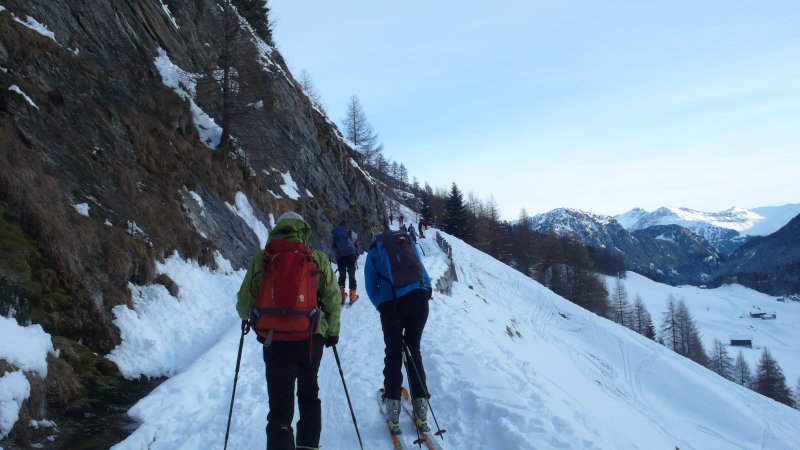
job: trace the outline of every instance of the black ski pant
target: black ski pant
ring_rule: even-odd
[[[384,386],[387,398],[399,400],[401,395],[403,356],[403,341],[408,346],[413,363],[408,366],[409,382],[412,398],[424,398],[427,391],[426,378],[420,351],[420,343],[422,335],[429,313],[429,293],[421,289],[417,289],[401,297],[381,304],[378,308],[380,315],[385,347],[384,370]]]
[[[346,276],[349,276],[349,290],[356,290],[357,286],[355,275],[357,255],[353,254],[354,255],[348,255],[337,259],[338,271],[339,271],[338,284],[341,288],[345,286]]]
[[[269,408],[266,431],[267,437],[267,450],[295,450],[295,441],[292,426],[294,415],[294,401],[295,383],[297,383],[297,400],[300,418],[297,424],[297,445],[312,448],[318,448],[322,425],[321,414],[321,402],[319,398],[318,371],[324,347],[324,338],[320,335],[314,335],[310,345],[308,340],[297,342],[273,342],[262,350],[266,368],[266,377],[269,400]]]

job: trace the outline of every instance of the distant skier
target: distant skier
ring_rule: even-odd
[[[417,234],[413,225],[414,224],[409,224],[407,231],[409,235],[415,244],[417,241]]]
[[[347,297],[345,290],[346,277],[349,277],[349,296],[351,304],[358,299],[357,290],[357,283],[355,277],[355,268],[357,257],[357,250],[352,231],[348,229],[346,221],[342,220],[339,225],[331,231],[333,243],[333,248],[336,254],[338,268],[339,272],[338,283],[342,297],[342,305]]]
[[[431,281],[418,252],[406,233],[388,230],[376,235],[370,247],[364,269],[366,290],[371,301],[379,311],[385,347],[384,368],[384,394],[383,399],[386,403],[387,423],[393,434],[400,434],[399,423],[404,342],[410,353],[409,382],[413,403],[413,413],[421,429],[427,429],[428,393],[424,368],[420,350],[420,342],[429,312],[428,302],[432,294]]]

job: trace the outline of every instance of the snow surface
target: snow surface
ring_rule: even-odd
[[[164,0],[159,0],[160,3],[162,8],[168,17],[172,24],[176,29],[180,29],[167,5],[162,1]]]
[[[49,335],[43,331],[41,325],[37,324],[23,327],[18,325],[14,319],[0,316],[0,342],[7,343],[13,343],[13,345],[4,345],[0,350],[0,358],[12,365],[22,370],[35,372],[43,378],[47,376],[47,364],[46,360],[47,354],[55,352]]]
[[[747,230],[747,234],[757,236],[763,236],[773,233],[785,225],[793,218],[800,214],[800,204],[789,204],[781,206],[755,208],[751,210],[765,218],[754,225],[751,229]]]
[[[13,85],[8,88],[8,89],[21,95],[30,105],[34,107],[38,110],[39,109],[38,107],[27,94],[22,91],[17,85]]]
[[[291,176],[291,173],[288,171],[284,173],[279,172],[282,176],[284,183],[280,187],[287,197],[297,201],[300,197],[300,194],[298,190],[298,187]]]
[[[728,346],[728,355],[735,359],[740,349],[752,372],[757,366],[764,347],[768,349],[783,370],[788,386],[793,388],[800,377],[800,302],[791,301],[779,302],[776,298],[736,284],[723,286],[716,289],[707,289],[691,286],[675,287],[655,282],[634,272],[629,272],[622,281],[631,304],[638,294],[651,315],[656,328],[660,327],[668,298],[671,294],[675,300],[683,299],[696,322],[706,353],[711,351],[714,338],[727,345],[734,336],[752,336],[753,348]],[[750,317],[750,311],[776,312],[776,320],[764,320]],[[615,278],[606,276],[606,286],[610,293],[614,292]]]
[[[189,195],[194,199],[203,211],[203,215],[204,213],[205,205],[203,200],[201,196],[197,193],[194,191],[189,191]]]
[[[422,345],[433,410],[441,426],[448,430],[443,445],[449,449],[675,449],[791,449],[800,441],[800,413],[728,381],[634,332],[579,308],[507,266],[443,233],[452,247],[458,278],[451,297],[435,292]],[[142,425],[113,449],[212,449],[223,445],[240,332],[240,321],[235,311],[235,295],[244,273],[227,270],[211,271],[174,256],[157,269],[179,283],[181,293],[177,302],[160,286],[135,287],[135,311],[120,306],[115,311],[124,342],[111,355],[128,377],[167,375],[173,376],[128,411]],[[378,313],[360,288],[361,301],[343,311],[340,341],[337,347],[365,448],[389,448],[388,436],[374,398],[382,382],[383,346]],[[260,344],[250,334],[245,340],[228,449],[265,448],[267,398]],[[330,450],[359,448],[336,364],[330,350],[325,351],[319,374],[323,412],[322,448]],[[419,243],[425,252],[424,261],[433,280],[441,277],[447,266],[447,256],[436,245],[432,228]],[[401,423],[408,440],[414,435],[410,423]],[[364,259],[362,255],[356,277],[362,280]]]
[[[0,378],[0,412],[0,438],[7,436],[13,427],[17,420],[22,403],[30,396],[30,385],[27,379],[20,370],[6,373]]]
[[[362,173],[362,175],[374,185],[377,184],[376,182],[371,175],[370,175],[363,169],[360,166],[353,158],[351,158],[350,157],[351,165]]]
[[[128,285],[133,294],[134,310],[122,305],[114,307],[115,323],[121,330],[122,342],[107,356],[118,365],[123,375],[130,378],[137,378],[140,374],[149,377],[170,376],[178,374],[198,360],[204,359],[204,353],[228,331],[230,321],[220,318],[235,318],[235,311],[231,314],[231,302],[244,275],[244,271],[234,272],[229,263],[220,256],[215,254],[220,269],[212,271],[192,261],[185,261],[175,254],[167,258],[165,262],[156,264],[157,274],[166,273],[179,287],[178,299],[172,297],[164,286],[157,284],[144,286]]]
[[[190,102],[190,109],[192,113],[195,126],[202,142],[210,148],[215,149],[220,143],[222,131],[221,127],[206,113],[194,101],[197,75],[185,71],[173,63],[169,58],[165,50],[159,47],[158,54],[154,59],[154,64],[162,78],[163,84],[170,88],[182,98]]]
[[[89,205],[86,203],[79,203],[81,204],[76,204],[72,205],[78,213],[84,216],[89,217]]]
[[[18,325],[15,319],[0,316],[0,340],[3,344],[0,348],[0,359],[19,369],[6,372],[0,379],[0,438],[5,437],[11,430],[17,419],[21,405],[30,396],[30,384],[22,371],[36,372],[41,378],[47,377],[47,353],[55,353],[50,336],[37,324],[24,327]]]
[[[269,230],[257,219],[248,199],[245,194],[241,192],[237,192],[235,199],[235,206],[225,203],[227,207],[245,221],[246,224],[251,228],[258,238],[260,247],[265,247],[269,234]]]
[[[39,22],[32,17],[28,15],[25,21],[23,21],[12,14],[14,20],[21,24],[42,35],[52,40],[57,43],[54,33],[49,30],[46,25]]]

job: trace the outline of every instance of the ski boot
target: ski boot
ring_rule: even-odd
[[[360,298],[359,297],[357,294],[355,289],[351,289],[349,292],[350,304],[351,305],[356,301]]]
[[[425,432],[429,432],[430,430],[427,420],[429,406],[427,398],[417,398],[412,400],[413,410],[413,414],[415,422],[417,426],[421,431]]]
[[[384,400],[386,407],[386,415],[387,425],[392,435],[397,435],[401,434],[401,430],[399,424],[399,418],[401,410],[401,405],[400,400],[396,400],[392,399],[384,398]]]
[[[347,297],[347,294],[344,287],[342,286],[340,286],[341,298],[341,304],[344,305]]]

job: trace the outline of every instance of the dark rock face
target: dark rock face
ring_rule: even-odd
[[[376,187],[356,166],[361,158],[343,142],[336,127],[316,109],[295,82],[280,54],[258,38],[243,18],[226,19],[222,0],[165,1],[78,0],[4,0],[0,18],[0,204],[4,222],[14,228],[20,255],[37,253],[36,264],[19,274],[19,265],[0,263],[0,276],[13,282],[15,298],[25,299],[14,308],[52,333],[83,344],[104,355],[120,341],[109,314],[112,307],[130,302],[128,283],[153,283],[155,261],[174,252],[213,266],[216,250],[237,268],[246,265],[260,244],[251,227],[225,204],[235,204],[237,192],[246,195],[255,216],[265,224],[289,209],[301,213],[313,228],[312,246],[327,251],[332,225],[345,218],[364,235],[378,228],[383,201]],[[204,129],[194,118],[200,110],[229,131],[230,142],[214,150],[202,141]],[[191,99],[166,86],[155,60],[161,53],[190,77],[181,85]],[[225,53],[225,30],[233,30],[235,53]],[[224,91],[219,71],[223,62],[233,75]],[[52,33],[51,37],[21,23],[31,18]]]
[[[659,225],[636,231],[632,234],[642,242],[652,238],[654,244],[659,247],[655,254],[660,256],[659,261],[667,266],[673,274],[668,278],[676,282],[694,284],[704,283],[709,280],[714,271],[718,269],[724,258],[723,254],[713,245],[703,238],[694,234],[691,230],[675,225]]]
[[[714,285],[730,282],[736,282],[760,291],[775,295],[787,295],[800,293],[800,214],[772,235],[755,237],[731,254],[724,265],[715,274]]]

